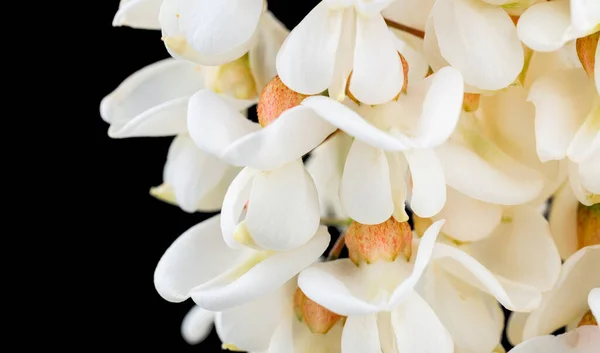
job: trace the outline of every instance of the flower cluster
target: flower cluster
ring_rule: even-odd
[[[164,168],[164,183],[151,189],[151,194],[188,212],[221,212],[186,231],[168,248],[155,269],[155,288],[166,301],[181,302],[191,298],[196,304],[183,321],[182,334],[191,343],[202,341],[214,324],[225,349],[250,352],[289,353],[341,352],[346,353],[480,353],[505,352],[501,342],[505,324],[503,307],[512,311],[506,330],[514,353],[589,353],[600,352],[600,72],[598,41],[600,34],[600,0],[322,0],[290,31],[269,11],[266,0],[121,0],[113,25],[160,30],[170,58],[140,69],[102,100],[100,110],[111,138],[174,136]],[[341,237],[332,240],[327,225],[339,227]],[[256,104],[257,122],[248,112]],[[565,334],[551,334],[564,326]]]

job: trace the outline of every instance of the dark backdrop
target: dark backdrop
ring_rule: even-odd
[[[144,66],[168,56],[161,40],[160,31],[138,30],[124,27],[116,28],[111,27],[113,16],[118,7],[118,0],[95,2],[91,9],[97,22],[94,29],[101,37],[94,54],[100,66],[94,70],[97,77],[92,87],[96,104],[88,111],[95,121],[96,168],[100,185],[89,186],[100,189],[94,189],[101,219],[92,227],[92,234],[97,234],[92,242],[102,249],[100,286],[106,291],[102,300],[110,304],[109,321],[102,322],[103,330],[101,338],[115,347],[139,349],[144,346],[158,350],[165,349],[169,352],[191,351],[202,352],[221,352],[220,343],[214,333],[203,343],[197,346],[189,346],[180,336],[180,323],[189,308],[193,305],[191,301],[177,304],[167,302],[158,295],[153,284],[153,273],[156,265],[164,251],[185,230],[213,214],[188,214],[173,206],[161,202],[149,196],[149,188],[162,183],[162,170],[171,138],[141,138],[114,140],[107,136],[108,125],[99,116],[99,104],[102,98],[113,90],[126,77]],[[269,4],[272,12],[291,30],[319,0],[290,1],[286,0],[270,0]]]

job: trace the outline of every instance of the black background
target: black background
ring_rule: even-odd
[[[97,2],[93,4],[94,19],[98,19],[94,29],[101,37],[95,56],[101,66],[96,72],[97,77],[92,88],[96,105],[90,108],[90,114],[95,118],[96,162],[97,178],[100,182],[97,201],[100,208],[101,220],[94,225],[94,233],[100,234],[94,246],[103,249],[101,285],[108,290],[101,300],[111,304],[110,319],[103,331],[107,334],[101,339],[116,343],[114,347],[138,349],[145,347],[172,352],[221,352],[220,342],[214,333],[204,342],[196,346],[189,346],[182,338],[180,332],[181,320],[192,305],[192,301],[176,304],[167,302],[158,295],[153,284],[153,273],[156,265],[165,250],[183,231],[213,214],[188,214],[176,207],[160,202],[149,195],[149,188],[162,183],[162,171],[171,138],[138,138],[115,140],[107,136],[108,124],[101,119],[99,113],[99,104],[102,98],[113,90],[128,76],[143,67],[168,56],[161,39],[160,31],[142,30],[123,27],[112,28],[111,22],[118,7],[119,0]],[[306,14],[317,4],[319,0],[269,0],[269,8],[290,29],[297,25]]]

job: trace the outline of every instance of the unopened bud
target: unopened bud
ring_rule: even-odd
[[[463,105],[463,109],[467,112],[473,112],[477,110],[479,108],[480,94],[470,93],[464,93]]]
[[[299,320],[303,320],[312,333],[321,334],[325,334],[343,317],[332,312],[313,301],[304,294],[300,288],[297,288],[294,294],[294,311],[298,319]]]
[[[600,32],[596,32],[585,37],[579,38],[576,41],[576,48],[578,57],[582,65],[589,77],[594,78],[595,59],[595,55],[598,43],[600,36]]]
[[[579,249],[589,246],[600,244],[600,203],[590,206],[586,206],[580,203],[577,210],[577,232]]]
[[[260,95],[257,108],[258,121],[263,128],[271,123],[280,116],[283,112],[300,104],[309,95],[302,94],[292,90],[284,84],[278,76],[275,76],[263,89]]]
[[[375,225],[365,225],[355,221],[350,225],[345,234],[345,240],[349,253],[349,257],[358,266],[361,262],[372,263],[378,260],[390,261],[394,261],[400,253],[409,261],[412,249],[412,232],[410,226],[407,222],[398,222],[392,217],[385,222]]]
[[[226,64],[220,66],[206,67],[205,85],[216,93],[220,93],[228,95],[238,99],[250,99],[256,97],[257,91],[254,77],[250,68],[248,53],[238,59]]]
[[[578,325],[578,327],[583,326],[590,325],[594,325],[592,326],[598,325],[597,321],[592,312],[590,311],[592,310],[588,310],[586,314],[583,316]]]

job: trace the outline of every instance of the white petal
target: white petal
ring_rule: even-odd
[[[551,71],[556,70],[581,68],[582,66],[577,54],[576,41],[572,41],[567,43],[560,49],[553,52],[533,52],[529,61],[525,75],[524,86],[526,89],[530,89],[532,83],[540,77]]]
[[[201,308],[197,306],[193,306],[183,319],[181,327],[181,333],[186,342],[193,345],[200,343],[209,335],[212,329],[215,314],[212,312]]]
[[[406,59],[409,68],[408,75],[408,82],[418,82],[427,76],[429,66],[426,60],[423,47],[424,43],[423,39],[399,30],[391,28],[391,30],[395,37],[394,40],[397,51]],[[403,3],[401,2],[393,2],[396,3]]]
[[[228,188],[223,201],[221,216],[221,228],[224,240],[229,247],[238,249],[242,247],[234,238],[234,234],[238,225],[242,220],[242,215],[244,208],[249,200],[254,176],[259,172],[249,168],[244,168],[236,177]]]
[[[115,26],[127,26],[132,28],[158,30],[160,29],[159,17],[159,13],[162,0],[120,0],[119,9],[115,15],[112,25]]]
[[[554,196],[549,216],[549,223],[551,232],[553,236],[561,257],[565,260],[578,250],[577,225],[577,209],[579,204],[569,184],[565,183]]]
[[[463,75],[465,83],[486,90],[496,90],[506,87],[514,81],[522,70],[524,59],[524,54],[514,25],[508,14],[501,8],[493,6],[477,0],[442,0],[435,3],[432,13],[435,30],[442,55],[451,65],[459,70]]]
[[[517,284],[497,278],[480,263],[466,253],[449,245],[438,243],[434,252],[433,259],[450,272],[470,284],[493,295],[501,304],[510,310],[517,311],[529,311],[538,306],[541,300],[541,294],[537,289]]]
[[[550,290],[556,282],[560,272],[561,260],[549,230],[548,224],[542,214],[532,207],[521,206],[504,213],[505,219],[494,231],[490,236],[480,241],[472,243],[468,246],[471,255],[496,276],[521,284],[537,288],[541,293]]]
[[[189,43],[198,53],[207,59],[199,64],[210,65],[220,65],[237,59],[250,49],[252,45],[251,40],[257,28],[263,9],[263,0],[224,0],[216,2],[211,0],[181,0],[180,7],[180,25]]]
[[[401,1],[393,1],[387,8],[383,10],[382,15],[386,18],[402,24],[409,27],[420,30],[424,30],[426,22],[433,6],[435,0],[405,0]]]
[[[578,169],[579,175],[581,179],[582,187],[586,189],[593,194],[600,194],[600,147],[598,150],[593,152],[593,156],[585,161],[579,164]],[[600,137],[596,139],[600,141]]]
[[[407,300],[392,311],[392,325],[394,329],[396,340],[396,344],[399,352],[423,352],[452,353],[454,350],[454,344],[452,338],[431,307],[416,292],[412,292],[406,299]]]
[[[558,1],[544,2],[535,4],[529,8],[520,16],[517,27],[518,34],[523,43],[534,50],[543,52],[554,51],[563,46],[570,39],[566,34],[570,25],[569,10],[569,2],[565,0],[556,0]]]
[[[173,242],[163,255],[157,265],[154,275],[154,283],[157,291],[165,299],[172,302],[181,302],[190,297],[189,293],[194,287],[210,280],[232,266],[242,254],[227,247],[222,238],[219,226],[221,216],[217,215],[206,220],[189,229]]]
[[[302,103],[303,106],[307,106],[315,110],[318,115],[335,126],[352,136],[374,147],[380,148],[387,151],[400,151],[417,147],[416,143],[407,137],[401,134],[391,134],[379,129],[364,119],[356,112],[350,108],[330,98],[321,96],[307,97]]]
[[[239,270],[235,268],[234,272],[226,273],[218,278],[197,287],[189,294],[197,305],[210,310],[220,311],[240,305],[273,291],[280,287],[309,265],[313,263],[323,254],[330,242],[330,236],[326,227],[320,227],[312,239],[306,244],[293,250],[274,254],[256,264],[252,263],[244,265],[253,265],[239,277],[235,278]]]
[[[434,25],[434,20],[433,16],[429,16],[426,23],[423,47],[424,54],[428,64],[434,72],[444,67],[449,65],[445,58],[442,55],[439,45]],[[397,1],[396,3],[401,3],[401,1]]]
[[[597,327],[589,326],[582,326],[573,331],[568,332],[557,336],[550,335],[546,336],[536,337],[522,343],[512,349],[509,353],[536,353],[540,352],[549,353],[593,353],[600,344],[600,331]]]
[[[195,92],[202,87],[202,73],[191,64],[173,59],[166,59],[145,67],[128,77],[111,93],[102,100],[100,110],[102,118],[111,125],[109,132],[109,136],[117,138],[123,137],[146,136],[168,136],[186,132],[185,115],[187,99]]]
[[[341,343],[343,353],[381,353],[377,323],[377,317],[374,313],[369,315],[359,316],[350,316],[346,319],[343,330]]]
[[[585,118],[591,110],[595,94],[592,84],[583,70],[577,69],[575,70],[561,70],[553,71],[535,81],[531,87],[528,99],[535,105],[536,111],[535,118],[536,138],[538,155],[543,162],[550,160],[559,160],[566,156],[569,145]]]
[[[268,353],[294,352],[293,320],[291,316],[287,318],[283,318],[278,326],[275,331],[272,337],[269,348]]]
[[[509,318],[507,325],[507,337],[510,343],[515,346],[523,341],[523,330],[527,319],[529,315],[529,313],[512,312]]]
[[[433,219],[445,219],[445,223],[442,229],[444,233],[457,240],[466,242],[479,240],[489,236],[492,231],[499,225],[502,217],[503,207],[499,205],[480,201],[467,196],[459,192],[452,188],[447,187],[447,199],[444,208]]]
[[[425,218],[431,217],[437,214],[443,207],[446,201],[446,185],[442,165],[433,149],[422,149],[420,150],[412,150],[404,152],[406,158],[409,166],[412,177],[412,186],[411,207],[418,216]]]
[[[596,269],[600,268],[600,245],[586,247],[573,254],[564,264],[560,277],[554,289],[546,294],[540,306],[530,314],[526,322],[523,334],[525,340],[537,336],[551,333],[557,329],[579,319],[589,310],[588,301],[588,296],[591,289],[600,286],[600,273]]]
[[[290,34],[283,44],[277,56],[277,71],[283,83],[293,90],[305,94],[317,94],[327,89],[332,80],[337,50],[342,30],[343,11],[330,10],[327,2],[321,2],[310,12]]]
[[[600,318],[600,288],[595,288],[590,291],[590,292],[588,296],[588,304],[593,314],[596,319],[596,321],[600,322],[599,320]]]
[[[407,183],[407,178],[408,164],[403,154],[399,152],[387,152],[386,155],[389,167],[390,175],[390,181],[392,194],[392,198],[394,205],[394,210],[392,216],[399,222],[405,222],[410,218],[406,212],[406,200],[408,196]]]
[[[591,158],[600,156],[600,100],[597,99],[597,101],[592,109],[588,114],[583,123],[574,135],[573,139],[568,147],[567,152],[569,159],[576,163],[582,163],[586,162]],[[596,180],[598,184],[600,181]]]
[[[396,50],[393,36],[388,29],[382,16],[377,16],[370,18],[363,16],[357,16],[357,22],[356,45],[354,51],[354,65],[350,85],[350,91],[360,102],[373,105],[388,102],[398,95],[402,88],[405,80],[400,58]]]
[[[570,3],[571,24],[576,32],[587,34],[598,31],[600,23],[600,3],[593,0],[572,0]]]
[[[355,139],[351,147],[347,157],[340,186],[340,199],[349,217],[363,224],[376,224],[383,223],[392,215],[394,208],[390,178],[389,166],[384,152],[359,140]]]
[[[569,181],[572,190],[579,202],[587,206],[591,206],[592,205],[600,202],[600,195],[596,194],[590,190],[586,189],[585,185],[582,182],[582,176],[580,172],[580,166],[572,162],[568,162],[568,169]],[[592,174],[596,174],[597,167],[591,170]],[[597,161],[597,158],[592,159]],[[586,178],[590,177],[586,175]]]
[[[537,197],[542,190],[544,185],[541,174],[518,163],[511,158],[490,142],[482,138],[477,140],[482,143],[472,145],[480,150],[473,151],[456,143],[450,141],[436,149],[437,154],[444,168],[446,183],[451,187],[466,195],[481,201],[505,205],[513,205],[525,203]]]
[[[249,51],[249,61],[256,84],[257,90],[260,92],[265,85],[274,77],[277,75],[276,66],[276,59],[277,53],[289,32],[285,26],[269,11],[263,12],[258,31],[258,37],[256,45]]]
[[[320,221],[320,214],[317,190],[311,177],[305,169],[301,160],[297,160],[272,171],[260,172],[255,175],[249,200],[248,210],[245,222],[247,229],[255,243],[264,249],[275,250],[288,250],[296,248],[308,242],[318,229]]]
[[[339,39],[339,44],[337,48],[333,76],[328,89],[328,93],[329,97],[342,101],[346,95],[347,82],[354,66],[354,51],[356,39],[356,11],[348,10],[344,12],[342,26],[343,29]]]

